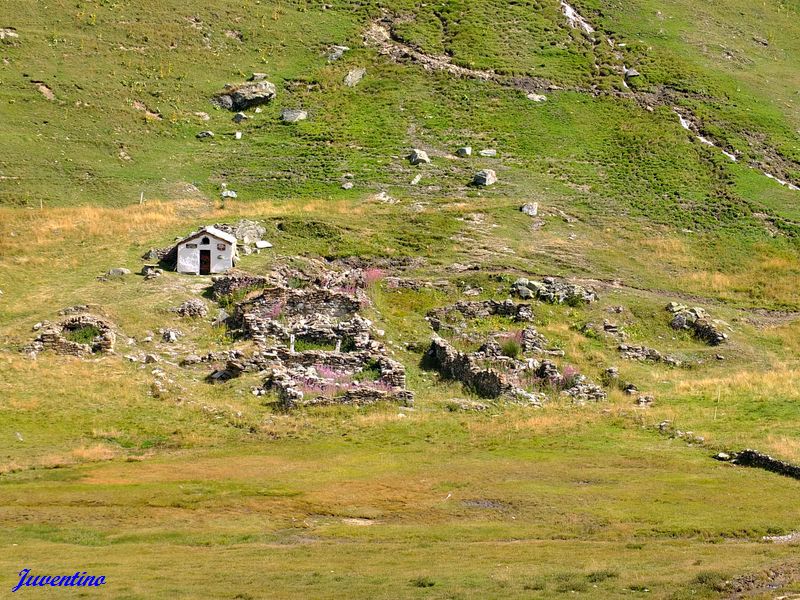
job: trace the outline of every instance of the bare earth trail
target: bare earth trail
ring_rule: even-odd
[[[693,98],[692,94],[664,87],[655,92],[632,91],[627,84],[627,78],[633,71],[624,64],[622,55],[617,51],[612,52],[618,63],[604,66],[619,74],[625,91],[610,91],[574,86],[560,87],[543,78],[529,77],[507,77],[490,70],[473,69],[454,64],[450,56],[429,54],[404,42],[396,36],[393,29],[396,19],[387,16],[371,23],[363,35],[365,45],[374,48],[394,62],[418,64],[427,70],[441,70],[455,77],[488,81],[523,91],[533,99],[544,92],[562,90],[598,96],[603,95],[632,100],[644,109],[652,111],[655,106],[668,106],[675,110],[678,124],[685,129],[702,144],[716,149],[733,162],[739,162],[736,154],[722,142],[702,133],[704,129],[700,120],[684,107],[680,112],[673,106],[678,100]],[[800,165],[782,156],[771,147],[763,147],[764,154],[768,157],[768,164],[752,161],[747,166],[760,172],[780,185],[799,192],[800,186],[788,180],[788,173],[800,169]],[[599,32],[570,5],[562,1],[561,8],[568,25],[574,29],[580,29],[592,38],[594,47],[606,43],[615,49],[617,42]],[[601,65],[595,62],[595,67],[599,70]]]

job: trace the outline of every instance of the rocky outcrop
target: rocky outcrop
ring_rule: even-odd
[[[276,86],[270,82],[265,80],[250,82],[237,85],[230,85],[226,86],[225,91],[215,96],[211,101],[221,108],[237,112],[269,102],[275,98],[276,94]]]
[[[688,330],[693,332],[695,337],[712,346],[718,345],[726,341],[729,336],[720,329],[726,325],[721,321],[711,319],[704,309],[697,307],[690,308],[681,304],[672,301],[665,309],[673,315],[670,324],[673,329],[680,330]]]
[[[258,222],[243,219],[237,223],[214,223],[215,228],[230,234],[236,238],[236,241],[245,246],[254,246],[260,240],[264,239],[264,236],[267,232],[266,228]]]
[[[663,354],[655,349],[644,346],[637,346],[624,344],[620,344],[618,347],[622,357],[627,359],[654,362],[662,362],[671,366],[681,366],[681,361],[674,357]]]
[[[552,303],[574,305],[590,303],[598,300],[598,296],[594,290],[579,285],[557,280],[552,277],[547,277],[539,281],[522,278],[516,280],[511,289],[512,294],[524,299],[536,298],[542,301]]]

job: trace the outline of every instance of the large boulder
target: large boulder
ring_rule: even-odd
[[[350,70],[344,79],[344,84],[348,87],[354,87],[362,80],[366,73],[366,69],[362,68],[358,68]]]
[[[491,169],[484,169],[475,174],[473,180],[473,184],[479,186],[491,186],[497,182],[497,177],[495,171]]]
[[[214,224],[214,227],[232,235],[243,245],[252,245],[263,238],[266,232],[266,228],[257,222],[245,219],[243,219],[234,224],[218,223]]]
[[[428,155],[425,151],[418,149],[413,149],[407,158],[412,165],[429,164],[431,161]]]
[[[213,103],[222,108],[238,112],[256,106],[267,103],[275,98],[276,94],[276,86],[269,81],[263,80],[232,86],[227,86],[225,91],[215,96],[212,100]]]
[[[282,109],[281,116],[281,120],[286,123],[293,123],[304,120],[308,119],[308,114],[305,110],[297,109],[287,109]]]

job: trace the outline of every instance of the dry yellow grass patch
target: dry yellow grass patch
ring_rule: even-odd
[[[40,210],[29,210],[6,208],[0,208],[0,223],[5,224],[0,231],[7,233],[13,231],[19,235],[21,230],[25,233],[26,245],[44,245],[54,242],[58,238],[78,232],[84,237],[115,237],[154,230],[176,224],[187,210],[197,210],[201,205],[198,201],[168,202],[153,202],[143,205],[135,205],[122,208],[110,208],[91,206],[52,208]],[[0,240],[0,244],[12,245],[13,240],[4,235]]]
[[[683,380],[676,383],[675,391],[680,394],[699,393],[721,393],[747,394],[754,398],[774,397],[778,395],[787,398],[800,398],[800,370],[783,365],[777,365],[771,370],[766,372],[752,371],[741,371],[721,377],[716,377],[693,380]]]
[[[800,460],[800,439],[793,438],[789,438],[785,436],[779,436],[769,435],[766,440],[767,453],[772,453],[783,458],[794,461]]]
[[[11,461],[12,462],[0,463],[0,476],[22,471],[25,467],[18,463]]]
[[[77,460],[73,457],[69,457],[58,454],[49,454],[41,457],[38,461],[38,468],[63,468],[75,464]]]
[[[680,239],[671,237],[651,237],[641,240],[640,247],[643,252],[648,252],[651,258],[662,262],[684,267],[688,267],[692,265],[694,261],[684,241]]]
[[[120,437],[124,435],[124,432],[116,429],[110,429],[106,430],[100,429],[93,429],[91,434],[93,438],[102,439],[111,439]]]
[[[83,462],[93,462],[110,460],[116,457],[119,452],[113,448],[103,444],[96,444],[91,446],[83,446],[72,450],[72,455],[79,460]]]
[[[392,413],[387,413],[383,412],[379,413],[373,413],[358,415],[353,420],[355,425],[361,427],[369,427],[402,420],[410,416],[397,411]]]
[[[729,290],[734,287],[740,284],[737,277],[716,272],[702,271],[691,273],[684,276],[686,279],[694,284],[699,284],[703,289],[713,291],[718,293]]]
[[[575,410],[552,408],[547,408],[530,413],[521,413],[511,412],[503,413],[492,419],[469,420],[466,426],[471,435],[488,436],[524,431],[546,434],[558,430],[574,429],[587,423],[596,422],[602,417],[599,413],[592,411],[581,411],[580,418],[576,417]]]
[[[132,239],[134,235],[159,231],[190,221],[218,221],[228,218],[277,216],[290,213],[362,214],[365,207],[354,205],[348,201],[315,200],[306,202],[301,206],[276,203],[266,200],[237,204],[232,202],[220,207],[199,199],[188,199],[173,201],[149,201],[142,205],[131,205],[123,207],[109,207],[87,206],[48,208],[37,210],[6,207],[0,207],[0,251],[7,250],[18,246],[17,239],[24,235],[26,247],[63,243],[64,238],[77,237],[81,239]],[[26,256],[20,260],[29,261],[36,259]]]

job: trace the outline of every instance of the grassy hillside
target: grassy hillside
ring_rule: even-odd
[[[0,39],[0,115],[4,136],[0,167],[0,499],[2,588],[10,589],[22,567],[47,575],[82,569],[107,575],[106,598],[522,598],[583,597],[724,598],[743,586],[754,597],[800,593],[795,537],[778,544],[764,538],[796,532],[796,480],[712,460],[714,453],[750,447],[800,463],[799,192],[775,180],[800,185],[800,24],[798,3],[577,0],[573,6],[596,30],[592,35],[570,26],[557,0],[346,1],[56,2],[0,6],[0,26],[18,34]],[[275,248],[243,257],[239,267],[256,275],[318,259],[337,270],[354,257],[422,285],[398,289],[381,280],[367,289],[367,310],[416,395],[414,411],[391,406],[307,408],[287,412],[250,390],[264,378],[251,372],[221,385],[208,384],[209,365],[180,366],[186,354],[235,349],[252,354],[254,343],[210,322],[220,306],[208,297],[209,278],[166,273],[152,281],[135,274],[106,281],[97,278],[114,266],[140,271],[143,254],[203,225],[258,220]],[[599,302],[575,307],[533,301],[534,325],[564,356],[556,361],[599,382],[609,366],[656,401],[647,409],[613,386],[606,401],[579,406],[553,393],[541,409],[487,400],[423,367],[429,310],[460,300],[504,300],[518,277],[556,276],[597,289]],[[34,325],[78,304],[87,304],[118,327],[117,353],[85,360],[44,352],[34,360],[21,351],[35,336]],[[240,124],[210,102],[213,95],[257,72],[277,85],[277,98]],[[716,348],[671,327],[665,307],[671,300],[702,307],[725,324],[728,342]],[[682,367],[623,359],[616,338],[585,326],[608,320],[623,328],[627,344],[649,346],[683,361]],[[468,333],[515,332],[519,325],[500,317],[470,322]],[[209,318],[181,319],[170,309],[198,297],[210,308]],[[489,189],[468,186],[476,170],[494,168],[500,181]],[[309,120],[289,125],[279,120],[282,108],[304,108]],[[432,163],[414,168],[404,158],[413,147],[427,150]],[[184,334],[175,346],[160,342],[156,331],[172,326]],[[158,364],[126,360],[138,351],[159,355]],[[367,72],[355,88],[342,82],[355,67]],[[327,58],[333,44],[351,47],[338,61]],[[518,209],[526,202],[540,203],[535,220]],[[469,159],[454,156],[464,144],[475,150]],[[221,200],[222,187],[237,191],[238,198]],[[623,66],[641,73],[625,80]]]

